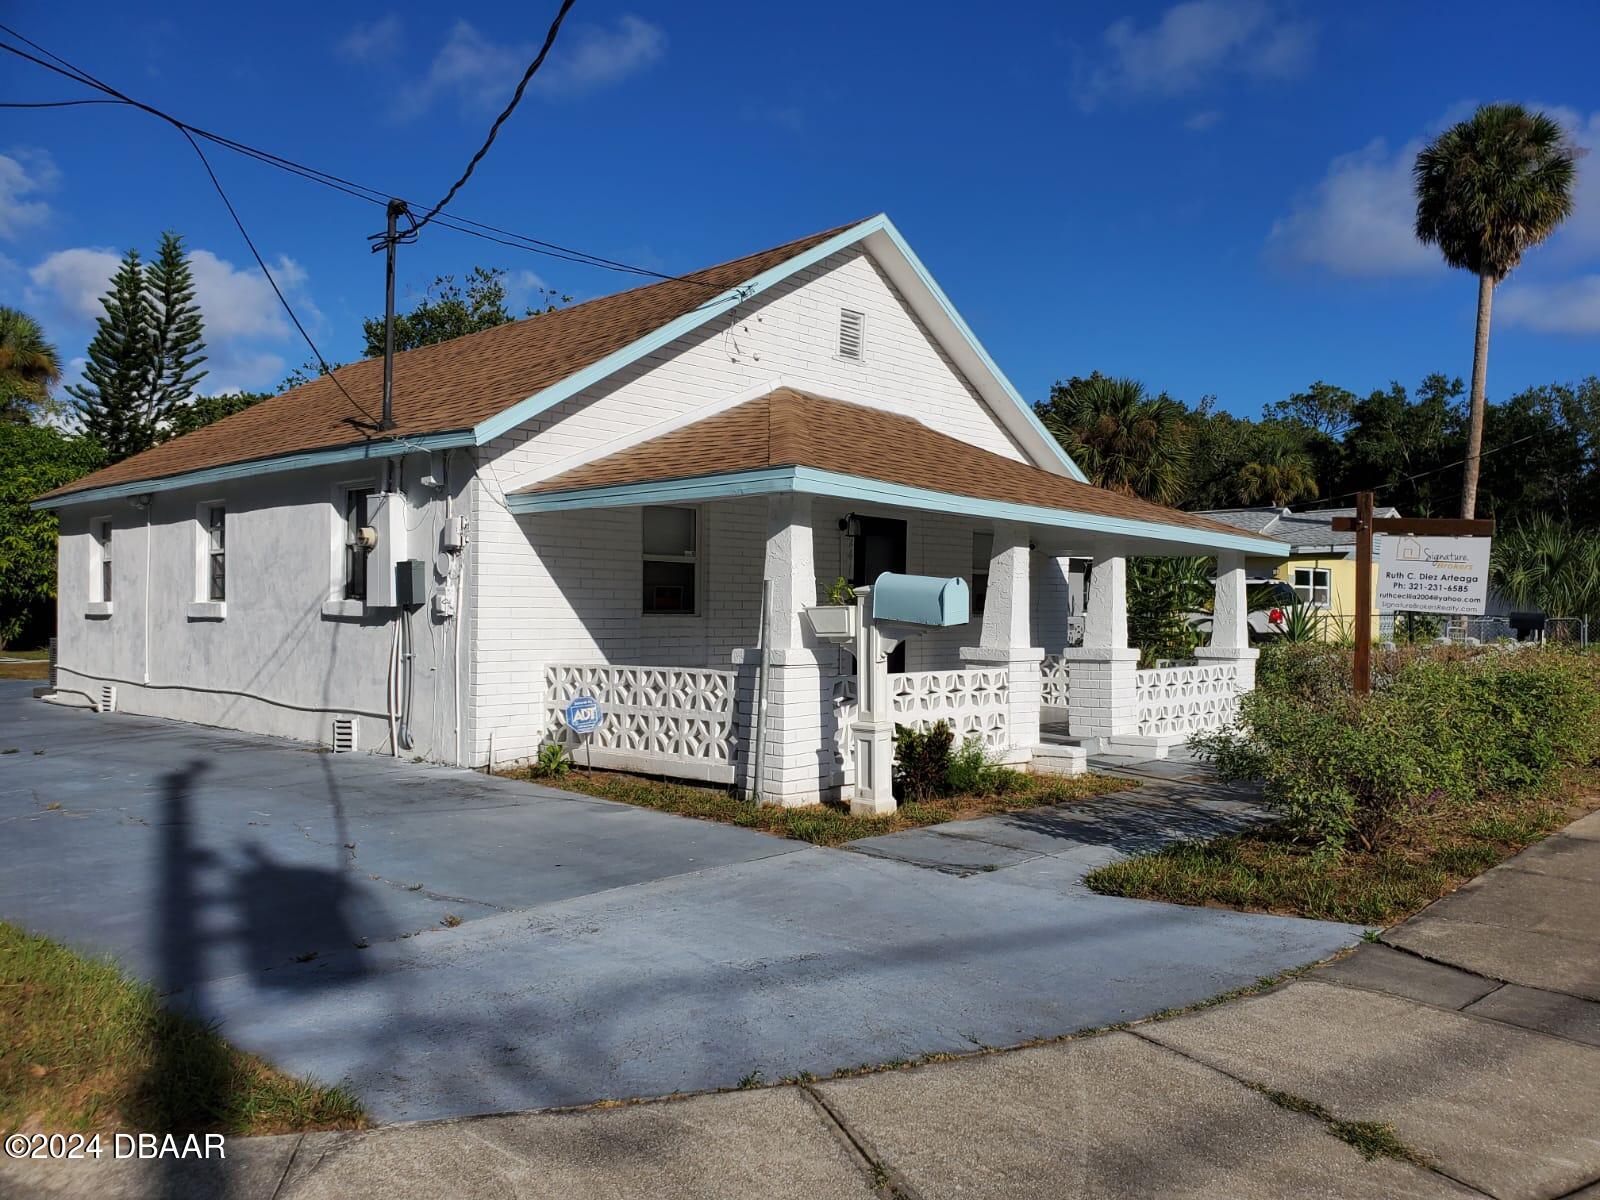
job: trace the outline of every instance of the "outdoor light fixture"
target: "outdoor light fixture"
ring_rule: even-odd
[[[851,537],[860,536],[860,524],[859,519],[855,514],[851,513],[840,519],[838,525],[839,530],[846,536]]]

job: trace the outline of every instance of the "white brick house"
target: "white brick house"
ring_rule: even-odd
[[[1242,610],[1245,555],[1282,556],[1281,544],[1089,486],[984,351],[887,218],[880,216],[709,269],[396,357],[393,429],[378,429],[379,364],[369,359],[82,479],[40,500],[61,515],[57,686],[124,709],[323,742],[352,733],[359,748],[474,766],[522,761],[566,736],[558,711],[573,694],[596,694],[608,715],[592,746],[596,763],[737,784],[777,803],[807,803],[851,787],[852,657],[814,638],[801,615],[837,577],[867,583],[882,570],[969,578],[984,601],[969,625],[910,640],[895,667],[896,712],[909,720],[948,718],[1018,764],[1040,754],[1042,721],[1089,742],[1160,747],[1218,719],[1254,677]],[[1123,558],[1134,553],[1219,556],[1216,633],[1195,667],[1139,673],[1126,641]],[[1072,560],[1093,561],[1085,613],[1071,566]]]

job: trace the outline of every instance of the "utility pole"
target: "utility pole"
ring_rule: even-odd
[[[414,238],[414,230],[405,235],[398,233],[398,220],[403,215],[409,216],[409,211],[404,201],[392,197],[386,206],[387,220],[386,233],[372,237],[374,251],[382,248],[386,254],[385,311],[385,333],[382,396],[382,411],[379,428],[384,431],[392,430],[396,424],[393,415],[394,300],[396,249],[399,241]]]

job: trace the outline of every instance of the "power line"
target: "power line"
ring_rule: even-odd
[[[393,193],[341,177],[192,124],[122,92],[0,22],[0,30],[56,61],[52,63],[0,41],[0,49],[83,85],[102,92],[115,99],[81,103],[120,103],[142,110],[182,130],[234,152],[375,205],[385,206]],[[682,282],[720,292],[727,289],[707,282],[653,270],[459,216],[441,213],[435,206],[433,221],[458,233],[578,265],[669,281]]]
[[[43,102],[0,102],[0,108],[9,109],[38,109],[59,108],[90,105],[112,105],[125,103],[123,101],[112,99],[77,99],[70,100]]]
[[[232,218],[238,230],[288,316],[310,349],[323,373],[338,389],[348,402],[370,422],[374,419],[350,394],[323,356],[281,289],[249,234],[199,143],[188,130],[179,128],[198,156],[209,178]]]
[[[416,225],[413,232],[427,225],[455,196],[468,181],[479,163],[487,154],[503,124],[508,120],[520,102],[531,79],[541,67],[554,43],[562,23],[575,0],[564,0],[548,31],[544,42],[536,56],[527,68],[518,84],[510,101],[491,126],[483,144],[473,156],[462,175],[449,189],[445,195]]]
[[[1306,506],[1307,509],[1314,509],[1336,503],[1341,500],[1353,498],[1362,491],[1372,491],[1391,490],[1404,484],[1464,465],[1473,456],[1467,456],[1462,459],[1397,479],[1384,484],[1368,488],[1359,489],[1321,500]],[[1538,433],[1531,433],[1487,450],[1480,451],[1477,456],[1479,460],[1540,436]]]

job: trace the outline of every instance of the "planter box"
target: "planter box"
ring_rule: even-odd
[[[830,605],[806,608],[804,612],[807,621],[816,636],[829,642],[848,642],[854,640],[858,628],[859,609],[852,605]]]

